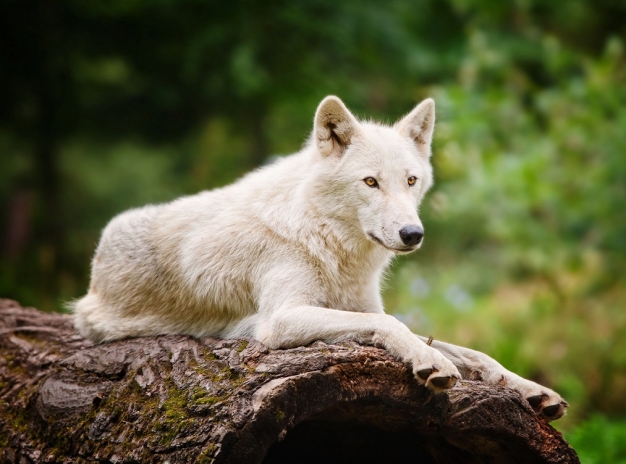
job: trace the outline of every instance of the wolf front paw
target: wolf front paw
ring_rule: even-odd
[[[509,376],[503,376],[505,384],[519,391],[538,415],[549,421],[557,420],[566,414],[569,405],[566,401],[562,399],[560,395],[553,391],[534,382],[516,376],[512,378],[506,378]]]
[[[558,419],[565,415],[569,404],[565,401],[557,394],[547,389],[544,389],[541,394],[532,396],[526,398],[528,402],[537,414],[549,421]]]
[[[436,351],[427,347],[433,353],[428,353],[430,356],[421,356],[419,362],[415,362],[413,372],[418,381],[436,393],[449,389],[455,386],[461,376],[457,368],[446,358],[441,355]]]

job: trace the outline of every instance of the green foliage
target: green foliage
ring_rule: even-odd
[[[484,32],[472,34],[464,66],[472,70],[456,84],[431,88],[440,107],[434,160],[439,183],[422,213],[431,241],[427,241],[423,252],[411,258],[411,266],[403,267],[388,293],[391,306],[416,319],[414,328],[429,327],[435,336],[487,351],[507,367],[559,389],[575,405],[565,423],[571,423],[592,410],[626,413],[622,397],[626,379],[626,339],[624,238],[626,219],[626,166],[621,155],[626,149],[626,88],[624,84],[624,54],[621,40],[611,38],[598,58],[587,58],[575,72],[561,72],[559,67],[572,58],[562,57],[556,37],[540,40],[534,52],[552,85],[546,88],[533,86],[528,75],[511,61]]]
[[[578,426],[564,436],[578,453],[582,464],[622,464],[626,463],[626,420],[612,420],[602,415],[594,415],[587,421]]]

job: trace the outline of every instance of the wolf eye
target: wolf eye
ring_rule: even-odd
[[[409,186],[412,186],[416,184],[417,178],[414,176],[410,176],[407,181]]]
[[[363,179],[366,185],[372,188],[376,188],[378,187],[378,183],[375,178],[371,177],[366,177],[368,178]]]

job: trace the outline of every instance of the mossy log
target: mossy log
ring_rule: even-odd
[[[308,346],[285,350],[271,350],[256,341],[240,340],[198,339],[184,336],[149,337],[95,345],[81,338],[73,329],[71,316],[45,313],[0,299],[0,463],[59,462],[279,463],[335,462],[498,463],[579,463],[576,453],[550,425],[538,418],[523,398],[511,390],[463,380],[451,391],[435,396],[415,381],[408,367],[380,349],[352,344],[329,345],[319,342]]]

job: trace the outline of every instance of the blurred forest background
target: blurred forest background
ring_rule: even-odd
[[[278,0],[273,2],[190,0],[3,0],[0,15],[0,295],[46,310],[62,310],[63,302],[86,292],[90,259],[102,228],[113,215],[129,208],[227,184],[272,156],[296,152],[310,133],[315,107],[326,94],[338,94],[357,115],[393,122],[424,97],[435,97],[438,120],[434,144],[435,185],[420,212],[427,232],[423,250],[397,261],[385,292],[386,308],[417,332],[487,352],[514,371],[557,389],[571,403],[570,414],[556,423],[587,463],[626,462],[626,44],[626,3],[622,0],[415,0]]]

